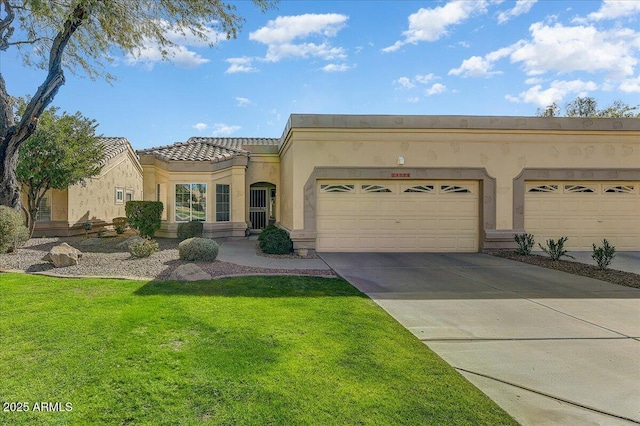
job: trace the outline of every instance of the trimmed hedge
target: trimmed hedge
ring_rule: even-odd
[[[215,240],[205,238],[193,237],[180,242],[178,247],[180,259],[191,261],[214,261],[218,254],[219,246]]]
[[[276,228],[275,230],[270,230],[266,233],[263,232],[260,236],[262,236],[262,239],[259,238],[260,247],[263,252],[269,254],[287,254],[292,251],[293,245],[288,233],[284,229]]]
[[[203,233],[203,222],[199,221],[190,221],[190,222],[178,224],[177,235],[180,240],[184,240],[189,238],[198,237],[202,237]]]
[[[141,236],[151,238],[154,236],[155,231],[160,228],[161,220],[161,216],[163,209],[163,203],[158,201],[127,201],[125,207],[126,215],[131,228],[138,230]]]

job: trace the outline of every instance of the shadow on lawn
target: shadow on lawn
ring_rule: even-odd
[[[164,295],[169,296],[179,295],[184,296],[212,296],[235,297],[260,297],[267,298],[290,297],[355,297],[368,298],[362,293],[344,280],[312,277],[288,276],[247,276],[217,280],[190,282],[166,281],[151,281],[134,292],[135,295],[142,296]]]

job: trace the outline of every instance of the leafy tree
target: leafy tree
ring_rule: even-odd
[[[589,117],[600,118],[640,118],[640,112],[635,112],[640,109],[640,105],[635,106],[631,106],[619,100],[614,101],[611,105],[604,109],[598,111],[597,102],[593,97],[577,97],[565,105],[565,117],[581,117],[585,118]],[[560,116],[560,109],[555,102],[543,109],[538,109],[536,115],[543,117],[555,117]]]
[[[17,49],[26,65],[39,67],[48,73],[31,98],[19,120],[13,116],[12,98],[7,91],[4,78],[0,72],[0,205],[20,208],[20,192],[16,175],[19,148],[35,130],[39,120],[65,81],[64,68],[74,71],[82,70],[91,78],[114,78],[104,71],[104,61],[112,61],[114,51],[136,55],[150,42],[157,43],[164,58],[169,57],[170,48],[177,44],[169,39],[169,34],[192,35],[213,46],[219,31],[229,38],[235,38],[244,19],[238,14],[235,6],[224,0],[61,0],[53,1],[31,0],[0,0],[0,51]],[[273,5],[278,0],[251,0],[254,4],[263,10]]]
[[[35,221],[41,200],[49,189],[65,189],[74,184],[83,183],[84,179],[94,176],[100,173],[102,166],[98,165],[104,156],[104,146],[95,135],[96,122],[83,116],[78,112],[72,116],[66,113],[59,115],[57,108],[51,107],[43,112],[39,119],[39,124],[36,130],[20,147],[17,169],[17,176],[19,183],[23,185],[27,194],[27,206],[23,208],[27,217],[27,225],[30,237],[35,227]]]

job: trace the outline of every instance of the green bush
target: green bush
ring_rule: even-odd
[[[276,226],[271,224],[267,226],[266,226],[258,236],[258,241],[262,241],[269,233],[276,231],[279,229],[281,229]]]
[[[211,239],[195,237],[183,240],[185,241],[179,242],[179,256],[181,260],[196,261],[212,261],[216,259],[219,250],[219,246],[217,242]]]
[[[202,237],[203,233],[203,222],[199,221],[190,221],[190,222],[178,224],[177,235],[180,240],[184,240],[188,238],[198,237]]]
[[[524,255],[530,255],[533,247],[535,243],[534,235],[526,233],[522,234],[518,234],[514,236],[514,238],[518,246],[515,251],[517,254]]]
[[[593,247],[592,257],[597,264],[599,269],[603,270],[607,268],[611,263],[616,254],[616,250],[614,246],[611,246],[607,239],[603,239],[603,245],[597,248],[594,242]]]
[[[564,244],[568,239],[568,237],[561,237],[557,242],[551,238],[546,241],[546,246],[542,246],[541,244],[538,244],[541,249],[546,253],[547,253],[552,260],[557,261],[564,256],[569,257],[575,259],[575,257],[569,255],[567,250],[564,249]]]
[[[24,225],[22,215],[16,210],[6,206],[0,206],[0,253],[5,253],[13,251],[29,239],[29,231]]]
[[[284,229],[276,228],[278,229],[268,232],[259,242],[261,250],[265,253],[270,254],[287,254],[292,251],[293,245],[288,233]]]
[[[155,231],[160,228],[161,220],[161,215],[163,210],[163,206],[162,202],[156,201],[127,201],[125,207],[126,216],[130,225],[133,229],[138,230],[141,236],[151,238],[154,236]]]
[[[112,223],[114,227],[117,234],[123,234],[126,230],[128,223],[128,221],[126,217],[117,217],[112,220]]]
[[[159,243],[151,239],[146,238],[143,240],[138,240],[131,243],[128,248],[131,255],[137,258],[145,258],[150,256],[150,255],[159,251]]]

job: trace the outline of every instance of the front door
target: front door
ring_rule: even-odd
[[[252,225],[252,229],[264,229],[267,224],[267,212],[268,208],[267,197],[267,188],[250,188],[250,198],[249,219]]]

